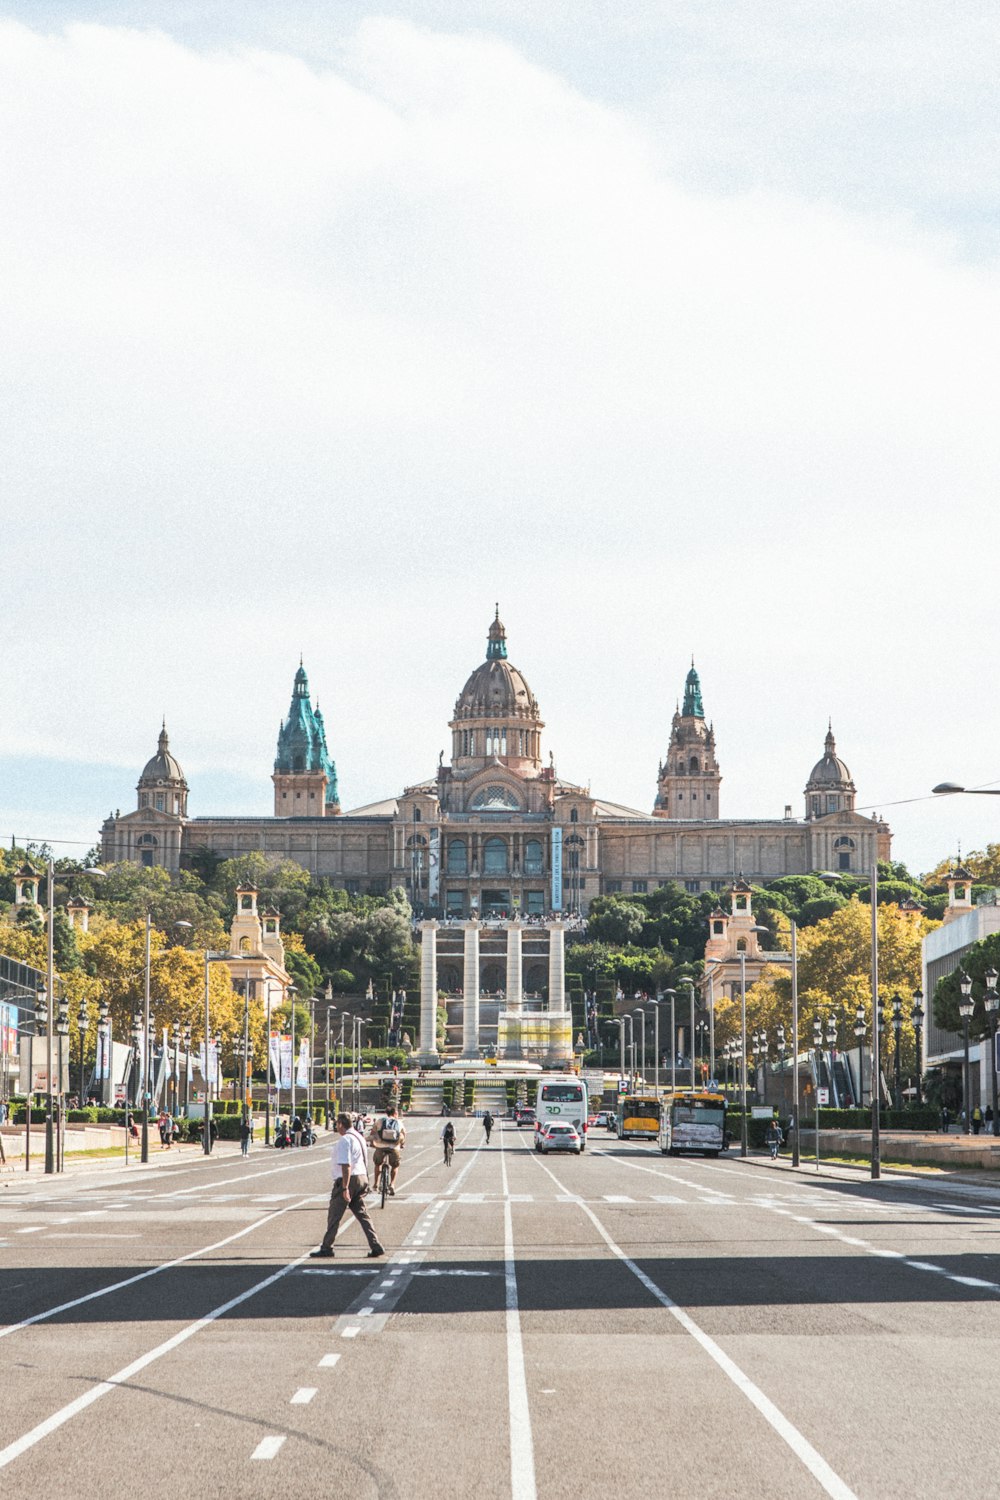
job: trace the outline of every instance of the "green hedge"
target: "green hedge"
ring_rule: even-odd
[[[880,1118],[881,1129],[907,1131],[936,1131],[940,1123],[939,1111],[927,1106],[899,1109],[881,1109]],[[820,1106],[820,1130],[856,1130],[871,1129],[871,1108],[837,1108]],[[812,1106],[800,1108],[800,1126],[813,1125],[815,1116]]]

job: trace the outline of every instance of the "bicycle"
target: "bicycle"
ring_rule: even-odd
[[[444,1144],[444,1163],[446,1167],[450,1167],[454,1152],[454,1142],[446,1140]]]
[[[388,1161],[383,1161],[380,1169],[378,1182],[379,1186],[380,1202],[381,1209],[384,1209],[390,1190],[390,1170]]]

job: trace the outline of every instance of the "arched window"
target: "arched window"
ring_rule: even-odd
[[[466,875],[468,871],[468,850],[466,840],[457,838],[448,841],[447,852],[447,864],[446,868],[449,875]]]
[[[506,842],[500,838],[494,837],[486,840],[483,846],[483,871],[485,875],[493,875],[506,874],[508,870],[508,851]]]
[[[540,841],[535,839],[529,839],[524,843],[523,866],[523,874],[530,876],[536,876],[544,873],[544,864],[543,847]]]
[[[165,798],[163,793],[157,793],[155,800],[156,810],[163,812],[165,809]]]
[[[158,839],[153,834],[144,834],[139,837],[138,844],[141,864],[146,867],[151,867],[154,863],[155,851],[158,845]]]
[[[250,940],[248,936],[244,936],[240,938],[239,945],[239,951],[242,953],[249,953],[251,950]]]
[[[570,823],[578,823],[578,809],[574,807],[570,813]]]
[[[413,822],[420,822],[422,819],[422,815],[420,807],[413,807]]]
[[[252,896],[248,894],[244,894],[241,898],[241,908],[244,910],[252,910],[253,903]]]
[[[744,953],[747,951],[747,942],[745,938],[739,938],[735,947],[737,952]]]
[[[713,935],[720,936],[724,934],[724,925],[722,921],[718,920],[713,922]]]
[[[700,764],[697,757],[691,757],[689,764],[689,774],[695,775],[700,773]]]

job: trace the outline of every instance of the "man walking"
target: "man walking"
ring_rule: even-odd
[[[341,1219],[349,1208],[361,1226],[369,1245],[368,1259],[381,1257],[385,1252],[374,1231],[364,1200],[368,1185],[365,1141],[352,1127],[350,1115],[341,1112],[336,1118],[336,1128],[339,1139],[333,1150],[333,1187],[330,1200],[326,1231],[319,1248],[310,1253],[310,1258],[333,1258],[334,1244]]]
[[[490,1137],[494,1122],[494,1118],[488,1108],[483,1117],[483,1123],[485,1134],[485,1141],[488,1146]]]

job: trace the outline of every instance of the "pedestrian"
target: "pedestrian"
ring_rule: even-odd
[[[333,1184],[329,1205],[327,1227],[320,1246],[310,1253],[310,1258],[332,1258],[334,1254],[334,1243],[343,1214],[350,1209],[358,1221],[369,1245],[368,1258],[378,1258],[386,1253],[372,1225],[364,1200],[368,1187],[366,1147],[363,1137],[353,1127],[350,1114],[339,1113],[336,1120],[338,1140],[332,1152]]]
[[[490,1136],[494,1122],[494,1118],[489,1110],[484,1113],[483,1120],[483,1124],[486,1144],[489,1144]]]
[[[994,1118],[993,1113],[992,1106],[988,1104],[984,1116],[984,1122],[987,1134],[993,1134],[993,1122]]]
[[[972,1111],[971,1120],[973,1134],[978,1136],[982,1128],[983,1118],[981,1107],[977,1104]]]
[[[947,1106],[942,1106],[940,1114],[940,1128],[943,1133],[948,1133],[950,1121],[949,1112]]]
[[[291,1122],[292,1144],[296,1147],[300,1146],[302,1142],[302,1132],[303,1130],[302,1121],[299,1115],[295,1114]]]
[[[243,1118],[240,1131],[241,1153],[244,1157],[248,1156],[250,1147],[253,1137],[253,1123],[251,1114],[247,1113]]]

